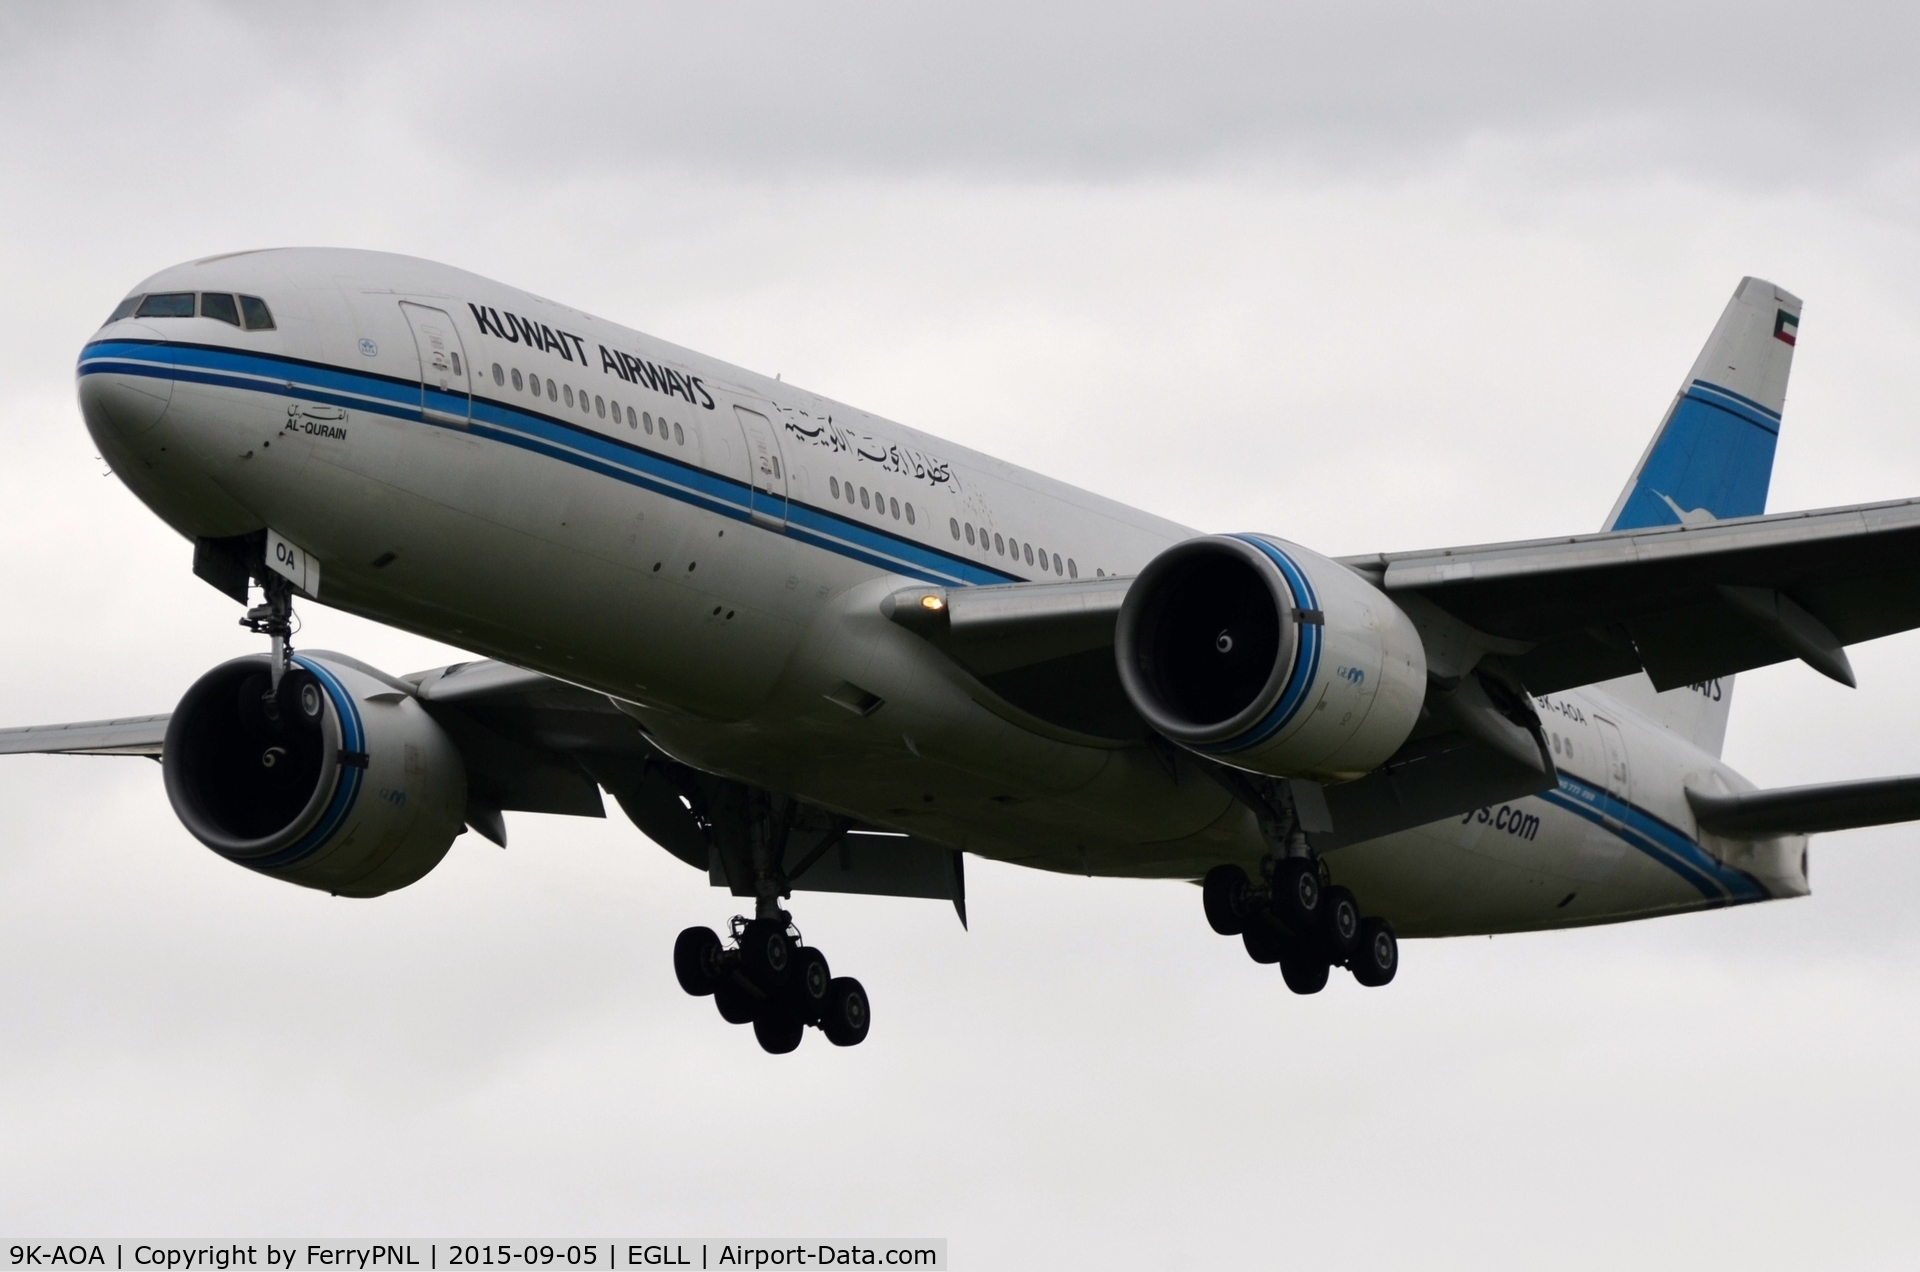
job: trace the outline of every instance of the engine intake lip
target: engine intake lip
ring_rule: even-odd
[[[248,736],[236,703],[247,680],[270,673],[272,663],[267,655],[246,655],[216,666],[191,685],[169,720],[163,747],[164,784],[174,811],[191,834],[225,858],[257,868],[286,864],[317,851],[343,818],[342,798],[357,794],[359,772],[341,765],[341,751],[361,749],[357,712],[345,691],[327,670],[300,656],[293,661],[323,688],[325,705],[315,737],[290,746],[280,762],[295,765],[294,774],[308,791],[302,800],[294,782],[273,783],[251,768],[251,747],[263,756],[273,739],[260,735]],[[343,737],[342,716],[348,720],[352,737]]]
[[[1302,606],[1273,552],[1246,538],[1210,535],[1175,545],[1152,560],[1127,592],[1116,626],[1116,668],[1133,706],[1150,725],[1173,740],[1200,749],[1229,750],[1251,730],[1266,734],[1280,723],[1266,720],[1288,689],[1302,643],[1296,607]],[[1232,648],[1221,648],[1221,637],[1230,639]]]

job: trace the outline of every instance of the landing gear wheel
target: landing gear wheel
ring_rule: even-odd
[[[785,1011],[757,1015],[753,1021],[753,1031],[761,1047],[770,1054],[786,1054],[796,1049],[804,1036],[804,1024]]]
[[[1355,980],[1363,986],[1378,987],[1386,985],[1394,978],[1398,964],[1397,939],[1390,924],[1384,919],[1370,918],[1362,921],[1359,946],[1349,965]]]
[[[1223,864],[1212,867],[1203,880],[1203,904],[1208,922],[1215,932],[1224,936],[1241,934],[1246,928],[1251,907],[1248,898],[1249,880],[1244,870],[1237,865]]]
[[[1284,935],[1276,930],[1263,916],[1253,916],[1241,935],[1247,953],[1257,964],[1272,964],[1279,961],[1285,941]]]
[[[714,993],[720,972],[717,960],[722,948],[719,936],[708,927],[691,927],[681,932],[676,940],[673,953],[673,967],[680,987],[690,996],[706,996]]]
[[[1304,937],[1314,933],[1320,914],[1321,888],[1318,871],[1314,862],[1304,857],[1282,859],[1275,870],[1269,908],[1273,920],[1287,932]]]
[[[746,1024],[753,1020],[763,999],[756,998],[752,993],[736,983],[730,977],[721,980],[715,986],[713,994],[717,1009],[722,1018],[731,1024]]]
[[[741,966],[751,981],[765,993],[772,994],[786,983],[791,967],[793,947],[786,931],[786,923],[777,920],[757,919],[747,923],[740,936]]]
[[[858,980],[851,978],[835,978],[830,982],[821,1027],[829,1041],[838,1047],[856,1046],[866,1038],[870,1025],[870,1007],[866,993]]]
[[[803,1024],[818,1023],[822,1018],[827,1006],[832,979],[825,956],[815,947],[808,946],[796,949],[792,962],[792,970],[784,992],[785,1003],[788,1013]]]
[[[1288,988],[1296,994],[1314,994],[1323,989],[1328,982],[1331,964],[1315,942],[1301,941],[1283,951],[1278,961],[1283,978]]]
[[[1321,898],[1320,944],[1331,962],[1344,965],[1351,959],[1360,941],[1361,919],[1354,896],[1348,889],[1336,885],[1325,890]]]

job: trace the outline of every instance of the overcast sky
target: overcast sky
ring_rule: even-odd
[[[80,345],[139,278],[181,259],[251,247],[318,243],[417,253],[481,272],[1211,530],[1266,529],[1338,554],[1595,529],[1741,275],[1764,275],[1807,301],[1770,506],[1777,510],[1920,494],[1920,21],[1906,5],[1613,3],[1599,5],[1041,5],[411,6],[5,6],[0,29],[0,724],[164,711],[206,666],[253,647],[231,603],[189,575],[190,550],[103,471],[77,418],[70,372]],[[803,896],[804,930],[875,997],[870,1042],[772,1058],[673,985],[667,953],[680,926],[723,921],[732,904],[626,824],[512,816],[509,852],[465,837],[425,882],[376,902],[341,901],[258,878],[215,859],[171,819],[156,766],[140,761],[0,760],[0,1219],[13,1235],[946,1235],[956,1269],[1279,1265],[1511,1268],[1910,1266],[1920,1246],[1920,860],[1912,827],[1817,839],[1811,899],[1605,930],[1408,944],[1394,986],[1300,998],[1205,927],[1193,888],[1055,877],[970,861],[971,933],[941,903]],[[1851,693],[1796,665],[1741,677],[1727,756],[1762,785],[1920,771],[1920,637],[1858,647]],[[307,605],[303,640],[406,672],[462,655]]]

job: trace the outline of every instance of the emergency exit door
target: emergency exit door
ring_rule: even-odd
[[[750,492],[750,516],[753,521],[771,528],[785,529],[788,495],[786,471],[771,422],[765,415],[736,405],[734,410],[745,438]]]

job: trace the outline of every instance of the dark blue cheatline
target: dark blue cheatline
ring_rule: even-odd
[[[109,340],[92,343],[82,350],[78,374],[125,374],[223,386],[363,411],[438,428],[461,427],[425,416],[422,407],[461,418],[469,414],[468,397],[424,388],[418,382],[297,359],[210,346],[148,341]],[[465,431],[599,474],[749,524],[750,488],[742,482],[573,423],[475,394]],[[796,500],[789,500],[787,534],[807,544],[874,567],[927,582],[949,585],[990,584],[1025,581],[1019,577]]]
[[[1540,794],[1539,799],[1584,818],[1621,838],[1630,846],[1672,870],[1700,892],[1711,908],[1766,900],[1771,895],[1754,876],[1721,863],[1686,834],[1643,809],[1619,799],[1563,772],[1557,789]]]

